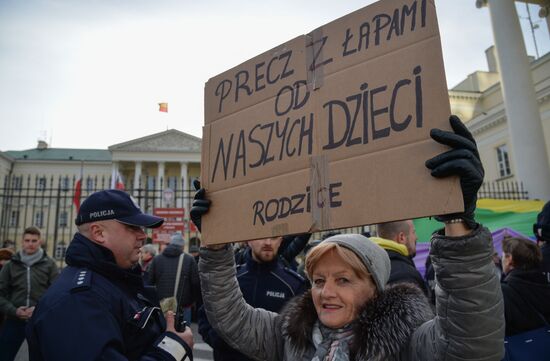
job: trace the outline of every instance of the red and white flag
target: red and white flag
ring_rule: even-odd
[[[114,187],[114,189],[116,189],[120,190],[125,191],[125,187],[124,182],[122,178],[122,175],[118,172],[117,171]]]
[[[168,103],[158,103],[159,107],[159,111],[162,112],[166,112],[167,114],[168,110]]]
[[[83,171],[83,163],[81,163],[81,170],[80,175],[75,184],[74,190],[73,201],[74,206],[75,204],[76,211],[78,214],[80,208],[81,200],[82,187]]]
[[[75,188],[73,198],[73,204],[75,205],[77,214],[79,212],[82,186],[81,183],[82,183],[82,179],[80,178],[76,181]]]

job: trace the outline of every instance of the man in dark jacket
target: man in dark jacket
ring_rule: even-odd
[[[191,322],[191,309],[193,304],[200,303],[200,283],[197,265],[193,256],[183,252],[184,240],[180,233],[176,233],[172,236],[169,244],[160,255],[156,256],[151,263],[149,270],[149,284],[156,287],[158,297],[160,300],[174,296],[174,292],[178,266],[180,256],[183,257],[181,270],[177,292],[177,300],[178,306],[183,308],[185,320],[190,324]]]
[[[27,227],[24,232],[22,242],[22,249],[13,256],[10,262],[6,263],[0,272],[0,311],[7,316],[6,322],[0,331],[0,361],[13,360],[25,338],[25,328],[28,320],[32,315],[37,303],[58,274],[58,269],[54,261],[46,255],[45,251],[41,247],[42,242],[40,231],[35,227]]]
[[[540,250],[534,242],[519,238],[511,238],[503,240],[503,269],[506,275],[502,285],[502,289],[505,308],[506,335],[509,336],[542,327],[545,323],[543,319],[550,323],[550,285],[540,269],[542,256]]]
[[[140,360],[144,361],[161,360],[169,361],[192,360],[193,337],[189,327],[183,332],[177,332],[174,325],[174,313],[168,312],[165,316],[160,311],[153,289],[144,287],[138,262],[141,247],[146,238],[145,228],[159,227],[163,222],[162,218],[144,214],[128,194],[119,190],[108,190],[94,193],[83,202],[76,219],[77,231],[65,254],[67,266],[40,301],[27,327],[27,337],[30,360],[77,360],[81,361],[104,360]]]
[[[413,259],[416,254],[416,247],[417,237],[412,219],[403,221],[389,222],[376,225],[377,231],[379,237],[372,237],[370,238],[387,251],[391,262],[391,272],[388,284],[402,282],[406,282],[415,284],[427,294],[427,289],[423,278],[415,266]]]
[[[305,291],[305,279],[289,268],[284,266],[277,254],[283,237],[277,237],[247,242],[249,247],[244,257],[246,262],[237,267],[237,279],[244,298],[249,305],[256,308],[262,308],[274,312],[279,312],[286,303],[295,296],[301,294]],[[250,359],[226,344],[210,325],[202,307],[199,311],[199,332],[203,338],[213,349],[214,361],[246,361]]]

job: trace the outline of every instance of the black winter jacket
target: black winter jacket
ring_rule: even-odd
[[[150,361],[154,360],[173,361],[176,355],[166,351],[163,345],[167,342],[181,345],[190,356],[192,351],[181,339],[171,332],[165,332],[166,322],[154,297],[154,290],[143,287],[140,268],[124,269],[117,267],[112,252],[77,233],[67,250],[66,261],[68,265],[40,300],[27,327],[26,334],[29,346],[29,357],[30,361],[55,360],[73,360],[86,361],[105,360],[116,361],[131,360]]]
[[[172,245],[168,245],[166,249],[152,260],[149,269],[149,284],[156,287],[159,299],[162,299],[173,296],[179,259],[183,251],[180,247]],[[179,304],[187,307],[195,303],[200,303],[200,282],[198,272],[198,268],[194,258],[185,252],[178,289],[178,293],[177,297]]]
[[[506,331],[506,335],[509,336],[538,328],[544,326],[544,322],[541,318],[541,316],[545,317],[546,321],[550,323],[550,285],[542,272],[536,271],[512,270],[505,278],[502,284],[502,289],[505,308]]]
[[[546,241],[541,247],[542,257],[543,255],[542,263],[541,268],[542,266],[542,270],[546,275],[548,280],[550,283],[550,241]]]
[[[416,268],[414,263],[412,259],[406,256],[401,255],[397,252],[389,250],[386,250],[389,256],[391,264],[391,270],[390,277],[387,284],[392,284],[406,282],[414,284],[417,286],[427,295],[427,289],[424,280],[419,272]]]

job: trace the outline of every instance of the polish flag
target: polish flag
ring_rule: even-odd
[[[120,190],[125,191],[125,186],[123,181],[122,178],[121,174],[118,171],[117,173],[114,188]]]
[[[167,114],[168,110],[168,103],[158,103],[159,107],[159,111],[162,112],[166,112]]]
[[[75,185],[75,189],[73,197],[73,203],[75,206],[77,214],[79,212],[81,195],[82,189],[82,175],[77,181]]]

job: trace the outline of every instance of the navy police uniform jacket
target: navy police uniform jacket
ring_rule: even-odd
[[[246,302],[253,307],[258,308],[262,308],[274,312],[279,312],[288,301],[295,296],[302,294],[305,290],[305,280],[299,274],[284,266],[277,256],[272,262],[264,263],[259,263],[253,260],[250,249],[248,249],[245,256],[246,262],[238,266],[236,274],[240,289]],[[252,360],[227,345],[217,334],[208,322],[204,309],[201,307],[198,314],[199,332],[205,341],[212,347],[215,361],[241,361]]]
[[[165,332],[166,322],[151,288],[144,288],[139,267],[127,270],[118,267],[111,251],[91,241],[82,235],[77,233],[67,250],[66,261],[68,265],[40,300],[27,327],[27,338],[29,346],[29,356],[31,361],[46,360],[58,361],[73,360],[85,361],[90,360],[181,360],[191,358],[191,351],[187,345],[173,333]]]

